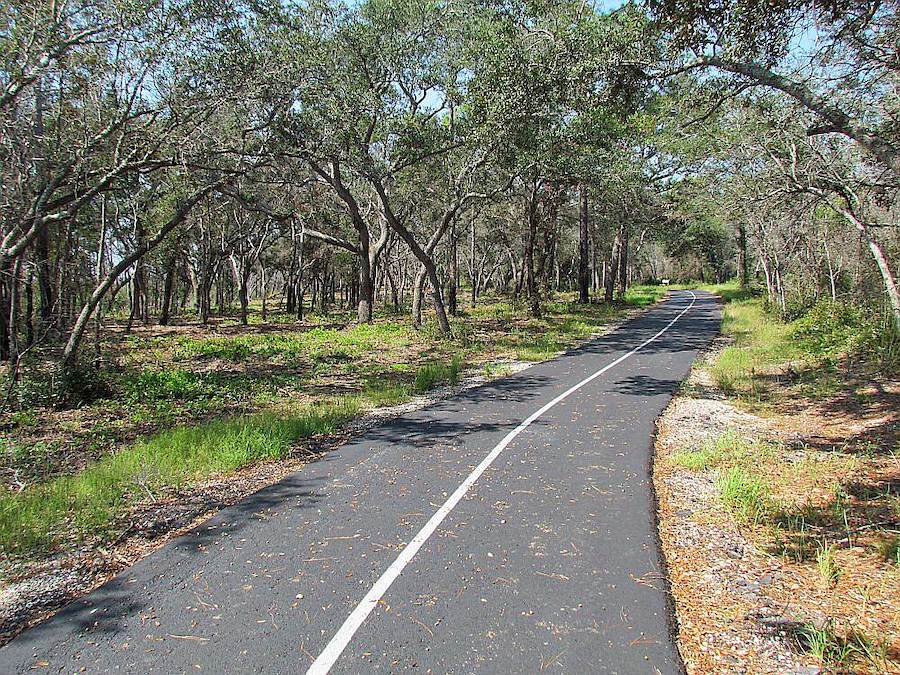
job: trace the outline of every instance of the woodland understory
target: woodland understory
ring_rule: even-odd
[[[466,373],[495,378],[521,362],[545,359],[681,286],[712,288],[728,300],[723,328],[738,344],[718,358],[717,391],[755,415],[787,378],[812,384],[800,393],[817,406],[862,376],[853,399],[865,418],[891,400],[900,358],[897,197],[900,184],[898,6],[878,1],[684,3],[670,0],[602,4],[570,1],[392,0],[284,2],[55,0],[0,5],[0,557],[6,583],[28,581],[30,571],[78,552],[76,567],[132,535],[130,513],[157,503],[172,509],[210,483],[232,485],[264,465],[259,482],[305,460],[304,448],[336,434],[371,409],[404,403]],[[741,463],[732,457],[706,466],[708,487]],[[850,496],[850,473],[871,477],[867,463],[850,464],[835,481]],[[898,452],[896,437],[883,437],[879,457]],[[886,498],[897,499],[896,480],[883,476]],[[888,542],[881,575],[896,571]],[[165,533],[184,524],[174,516]]]

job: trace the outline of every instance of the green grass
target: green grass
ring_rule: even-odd
[[[800,648],[814,657],[826,668],[839,672],[852,672],[854,664],[863,661],[880,668],[886,667],[888,660],[886,646],[877,643],[867,636],[858,632],[852,632],[846,636],[838,635],[830,624],[819,628],[809,623],[800,627],[797,632],[797,643]]]
[[[697,450],[676,452],[673,456],[671,461],[677,465],[693,471],[702,471],[723,466],[740,466],[746,468],[752,468],[755,463],[768,460],[773,455],[775,448],[768,442],[748,439],[733,431],[729,430],[714,439],[704,441]]]
[[[284,457],[300,439],[317,434],[332,432],[360,411],[360,401],[353,396],[311,406],[286,415],[270,412],[179,427],[152,436],[98,462],[76,475],[60,477],[0,498],[0,550],[13,555],[24,555],[52,550],[73,535],[79,540],[107,536],[115,526],[115,521],[130,495],[152,496],[154,491],[211,475],[235,470],[256,462]]]
[[[735,300],[725,306],[721,331],[733,337],[734,343],[723,351],[709,369],[716,383],[725,393],[759,399],[766,387],[763,373],[774,366],[788,363],[802,357],[803,353],[791,339],[791,327],[774,319],[765,312],[760,299]]]
[[[358,358],[377,349],[384,349],[389,346],[403,346],[410,343],[413,337],[412,329],[400,322],[383,321],[371,324],[357,324],[343,329],[318,327],[290,333],[255,333],[232,336],[218,336],[198,338],[184,337],[178,339],[174,349],[174,357],[178,360],[185,361],[197,358],[214,358],[231,362],[240,362],[252,357],[264,359],[279,358],[289,361],[308,359],[315,361],[347,361]]]
[[[835,558],[835,547],[824,541],[818,548],[816,555],[817,568],[824,583],[829,587],[834,585],[837,581],[841,573],[840,568]]]
[[[726,302],[723,313],[722,331],[733,338],[733,344],[724,350],[709,369],[716,383],[726,394],[752,401],[761,401],[767,396],[771,379],[779,377],[776,371],[792,371],[797,374],[804,395],[817,400],[837,393],[842,381],[835,364],[845,356],[887,372],[896,372],[900,367],[900,336],[886,315],[846,302],[819,301],[794,321],[784,322],[767,309],[763,298],[754,296],[731,283],[707,288],[720,294]]]
[[[527,344],[516,349],[516,359],[523,361],[532,361],[536,362],[546,360],[554,357],[564,349],[565,343],[563,337],[554,331],[542,334],[536,335],[527,340]]]
[[[672,460],[675,464],[693,471],[704,471],[717,465],[721,459],[720,455],[711,448],[707,447],[702,447],[698,450],[692,451],[681,451],[672,456]]]
[[[417,393],[423,393],[438,385],[445,384],[449,384],[454,385],[458,383],[463,364],[458,357],[454,357],[449,363],[443,363],[435,362],[426,364],[419,367],[416,373],[414,385],[414,391]]]
[[[413,395],[412,389],[409,385],[382,379],[377,379],[368,381],[363,391],[362,396],[367,403],[372,407],[381,407],[397,405],[408,401]]]
[[[720,474],[716,481],[716,485],[719,491],[721,499],[738,521],[744,524],[754,525],[758,524],[768,517],[772,511],[772,505],[768,496],[769,490],[765,482],[759,478],[754,476],[741,467],[731,467]]]

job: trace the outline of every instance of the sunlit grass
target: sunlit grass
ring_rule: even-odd
[[[154,435],[98,462],[76,475],[59,477],[0,498],[0,550],[15,555],[28,554],[38,549],[49,551],[74,534],[77,540],[104,536],[114,527],[116,517],[129,496],[152,497],[154,491],[212,475],[232,471],[256,462],[281,458],[302,438],[332,432],[359,412],[361,405],[356,397],[347,397],[329,402],[308,406],[288,414],[270,412],[179,427]]]
[[[741,523],[755,525],[761,523],[772,511],[772,505],[769,496],[769,489],[765,481],[742,468],[735,466],[721,473],[716,482],[722,502],[731,510],[736,519]]]
[[[438,385],[445,384],[449,384],[454,385],[458,383],[463,364],[458,357],[454,357],[449,363],[429,363],[419,367],[416,373],[414,385],[414,390],[418,393],[423,393]]]

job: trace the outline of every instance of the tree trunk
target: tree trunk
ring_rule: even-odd
[[[424,292],[424,286],[427,274],[427,270],[422,264],[413,280],[412,295],[412,309],[411,307],[412,320],[414,327],[419,328],[422,326],[422,296]]]
[[[457,312],[457,292],[459,273],[459,264],[456,225],[455,217],[451,225],[450,236],[449,267],[448,290],[448,310],[451,316],[456,316]]]
[[[370,246],[368,232],[365,228],[365,236],[360,235],[361,251],[359,257],[359,274],[358,285],[359,283],[358,321],[362,323],[372,323],[373,319],[374,290],[374,285],[372,277],[372,268],[370,258]]]
[[[611,303],[614,299],[615,286],[618,274],[620,259],[622,229],[621,225],[614,239],[608,266],[605,270],[604,279],[604,298],[607,303]]]
[[[19,289],[19,285],[21,274],[22,259],[19,255],[15,260],[10,285],[9,322],[9,359],[11,366],[11,377],[14,383],[18,380],[19,374],[19,367],[20,349],[18,335],[19,313],[20,306]]]
[[[537,207],[537,186],[533,185],[527,198],[527,228],[524,248],[523,263],[524,281],[529,303],[531,315],[538,319],[541,315],[541,308],[539,290],[535,273],[535,257],[534,253],[537,234],[537,222],[538,218]]]
[[[618,293],[621,300],[625,300],[624,299],[628,284],[628,260],[629,238],[629,231],[627,227],[623,225],[621,232],[621,242],[619,252],[619,256],[618,271],[619,275],[618,286]]]
[[[472,218],[472,223],[470,241],[471,276],[471,302],[473,309],[476,305],[478,296],[478,273],[475,262],[476,250],[476,227],[475,218]]]
[[[34,304],[33,281],[34,277],[33,270],[29,269],[25,282],[25,325],[26,349],[34,345],[35,340],[34,319]]]
[[[49,245],[49,231],[46,223],[42,222],[37,232],[35,243],[35,272],[38,280],[40,323],[43,327],[49,325],[52,319],[54,301],[51,275]],[[43,86],[43,78],[38,78],[35,88],[34,132],[38,154],[42,156],[46,151],[44,139],[44,123],[43,114],[46,101]],[[45,174],[45,166],[43,158],[36,160],[36,169],[39,174]]]
[[[169,325],[170,319],[172,301],[174,293],[176,270],[178,262],[177,256],[173,255],[169,261],[165,273],[159,323],[164,326]]]
[[[589,294],[590,288],[589,265],[589,250],[588,237],[589,233],[588,210],[588,195],[587,188],[582,184],[580,191],[579,236],[579,243],[578,252],[579,256],[578,267],[579,302],[584,303],[588,303],[590,299]]]
[[[741,223],[739,227],[740,261],[741,269],[740,268],[741,278],[741,287],[745,289],[749,287],[749,261],[747,241],[747,229],[745,224]]]
[[[267,321],[268,315],[267,301],[268,289],[268,278],[264,264],[260,261],[259,265],[260,271],[260,280],[262,293],[261,304],[261,318],[263,322]]]

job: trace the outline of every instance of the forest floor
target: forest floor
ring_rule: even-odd
[[[334,312],[302,321],[273,312],[265,323],[254,313],[248,327],[228,318],[207,325],[137,326],[126,336],[123,326],[110,323],[103,337],[105,366],[103,377],[84,383],[95,396],[74,407],[54,404],[49,368],[35,360],[17,389],[17,408],[0,416],[0,644],[217,511],[280,479],[380,419],[414,409],[458,390],[550,358],[583,339],[606,332],[666,294],[662,288],[641,287],[630,290],[624,304],[583,306],[563,300],[549,303],[543,319],[528,318],[524,307],[492,298],[455,318],[453,338],[439,338],[431,328],[412,330],[407,315],[379,316],[372,325],[356,324],[349,313]]]
[[[726,295],[723,334],[709,354],[695,365],[691,376],[660,420],[653,479],[659,502],[660,532],[678,618],[678,644],[689,673],[900,672],[900,381],[887,370],[820,345],[815,349],[798,338],[798,326],[774,322],[764,314],[761,301]]]

